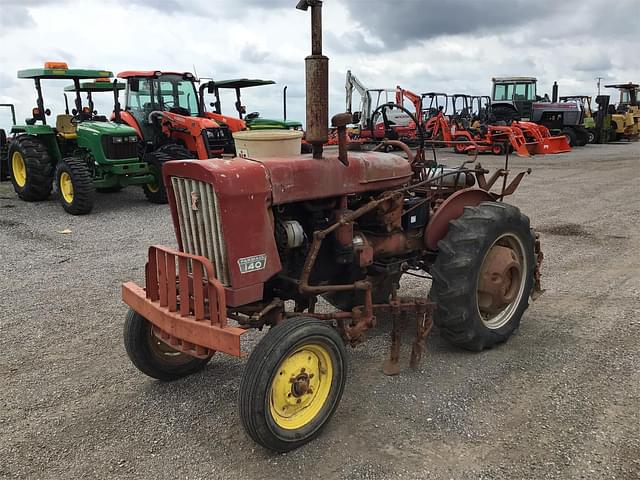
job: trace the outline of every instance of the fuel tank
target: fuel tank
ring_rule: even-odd
[[[405,158],[392,154],[377,152],[349,152],[349,166],[343,165],[338,159],[337,151],[325,152],[323,159],[315,159],[310,155],[302,155],[298,157],[278,158],[263,158],[255,161],[262,164],[267,171],[272,187],[272,201],[274,205],[309,200],[387,189],[401,186],[408,182],[412,175],[411,167]]]

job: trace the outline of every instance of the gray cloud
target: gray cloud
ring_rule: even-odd
[[[411,0],[387,2],[372,2],[364,0],[346,0],[344,4],[353,18],[365,34],[365,45],[369,36],[379,39],[384,43],[385,50],[403,48],[415,42],[419,42],[444,35],[467,34],[490,31],[495,33],[508,32],[531,21],[552,16],[562,9],[562,2],[551,0],[539,0],[534,5],[528,0],[485,0],[479,1],[457,0]]]

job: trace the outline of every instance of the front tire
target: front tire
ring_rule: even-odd
[[[145,160],[149,163],[150,169],[156,178],[154,182],[143,185],[143,190],[146,197],[150,202],[158,204],[165,204],[168,202],[166,190],[162,175],[162,166],[167,161],[179,159],[193,159],[194,155],[188,150],[180,145],[174,144],[166,144],[146,156]]]
[[[12,184],[19,198],[25,201],[42,201],[48,198],[52,190],[53,172],[53,167],[50,155],[45,146],[38,138],[26,135],[20,135],[12,141],[8,153],[8,167]]]
[[[271,329],[253,351],[246,365],[239,392],[239,408],[243,426],[250,437],[263,447],[278,452],[285,452],[299,447],[316,437],[332,416],[340,401],[346,380],[347,364],[343,341],[337,331],[325,322],[310,317],[287,320]]]
[[[533,274],[535,265],[534,240],[529,224],[529,219],[513,206],[499,202],[484,202],[475,207],[465,207],[462,216],[450,222],[448,234],[438,244],[439,252],[432,269],[433,283],[429,296],[436,304],[433,321],[440,327],[443,336],[452,343],[466,349],[479,351],[505,341],[519,325],[522,316],[528,305],[529,296],[533,287]]]
[[[59,162],[56,167],[55,177],[56,183],[56,189],[59,195],[60,201],[65,211],[73,215],[82,215],[90,213],[94,204],[95,190],[92,179],[91,171],[83,159],[72,157],[68,157]]]
[[[163,381],[174,381],[202,370],[211,359],[211,356],[204,359],[196,358],[173,349],[157,338],[153,332],[151,324],[140,314],[130,309],[127,314],[124,326],[124,342],[126,353],[135,367],[143,373],[153,378]]]

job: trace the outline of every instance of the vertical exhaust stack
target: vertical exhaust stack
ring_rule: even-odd
[[[306,76],[306,140],[311,144],[314,158],[322,158],[323,146],[328,140],[328,57],[322,55],[322,0],[300,0],[295,8],[306,11],[311,6],[311,38],[312,50],[311,55],[305,58]]]

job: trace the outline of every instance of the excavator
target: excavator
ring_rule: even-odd
[[[370,89],[365,87],[349,69],[346,75],[345,87],[346,91],[346,111],[352,113],[353,123],[348,127],[347,131],[350,143],[364,143],[377,142],[385,137],[410,143],[416,139],[416,124],[406,112],[396,106],[393,101],[396,96],[396,89]],[[360,96],[359,110],[353,112],[353,95],[354,89]],[[336,134],[330,135],[329,144],[337,143]],[[391,108],[382,108],[385,104]]]

